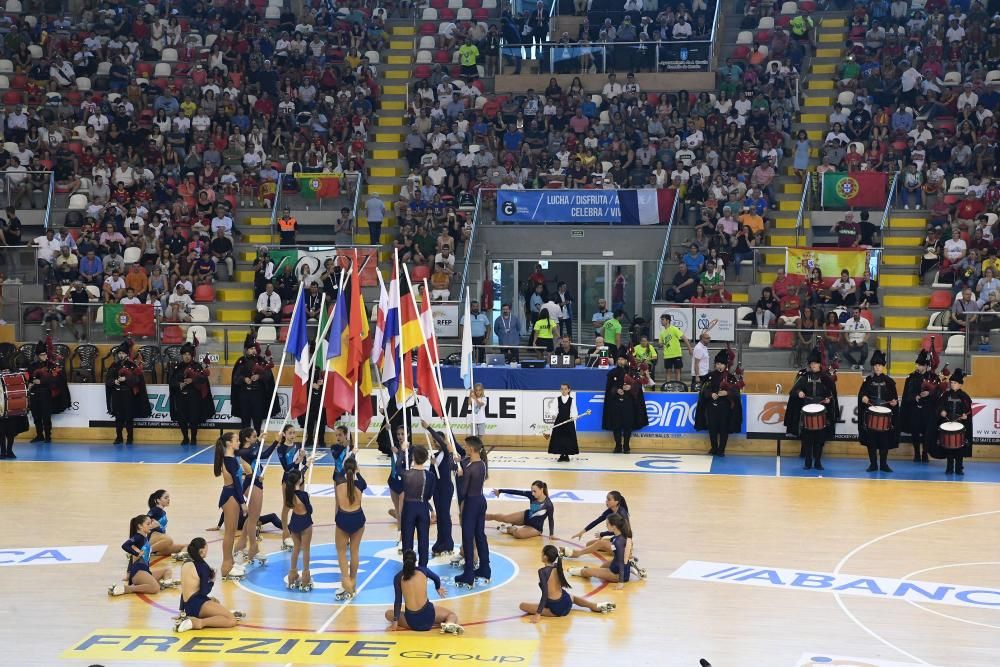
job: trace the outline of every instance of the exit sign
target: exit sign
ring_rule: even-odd
[[[580,229],[574,229],[576,230],[571,230],[571,237],[576,238],[583,238],[584,236],[584,230]]]

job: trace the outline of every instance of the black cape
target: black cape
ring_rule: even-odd
[[[253,389],[248,389],[244,379],[253,375],[253,369],[256,364],[265,365],[265,361],[258,356],[251,357],[243,356],[233,365],[231,389],[232,415],[242,420],[251,419],[256,416],[265,417],[275,388],[275,382],[272,370],[268,369],[259,375],[259,379],[251,385]],[[279,403],[275,401],[271,416],[273,418],[279,414]]]
[[[624,387],[626,376],[630,375],[627,370],[616,366],[607,374],[606,388],[603,406],[602,425],[603,430],[624,430],[633,431],[642,429],[649,424],[645,404],[645,400],[641,385],[634,378],[630,385],[630,389],[620,396],[616,391]]]
[[[713,370],[702,385],[696,407],[694,427],[697,431],[708,430],[709,410],[712,404],[711,394],[719,392],[724,381],[730,385],[726,387],[727,396],[720,398],[719,402],[728,400],[729,406],[726,430],[731,434],[740,433],[742,429],[743,414],[742,409],[742,402],[737,384],[737,379],[732,373]]]
[[[118,419],[127,421],[139,418],[149,417],[152,412],[144,377],[137,370],[136,364],[129,359],[122,362],[116,361],[107,369],[105,379],[107,411]],[[118,385],[114,383],[122,371],[128,371],[126,381]]]
[[[905,379],[903,395],[900,408],[900,430],[907,433],[924,435],[934,415],[939,393],[939,385],[940,381],[937,375],[931,371],[922,374],[914,371]],[[929,395],[921,399],[919,395],[926,387],[929,391]]]
[[[808,380],[810,374],[808,369],[801,369],[798,374],[790,392],[785,411],[784,425],[788,434],[800,438],[800,415],[802,407],[809,400],[811,384]],[[822,432],[824,439],[834,439],[836,430],[836,424],[840,414],[837,393],[836,382],[826,371],[818,374],[819,383],[815,384],[818,393],[815,398],[831,398],[826,407],[827,421],[827,428]],[[801,390],[808,395],[806,399],[799,398],[797,393]]]
[[[883,406],[890,408],[892,415],[892,427],[890,431],[882,432],[873,432],[866,427],[868,407],[861,401],[862,397],[868,396],[871,406],[881,401],[886,404],[890,401],[899,399],[894,379],[884,373],[881,377],[885,383],[880,392],[877,387],[875,376],[871,375],[865,378],[859,390],[858,397],[858,422],[859,442],[866,447],[874,447],[892,449],[897,448],[899,444],[899,406]]]
[[[213,417],[215,413],[215,402],[212,394],[210,382],[206,377],[196,374],[192,383],[183,388],[181,384],[185,378],[186,371],[190,368],[199,373],[205,368],[200,362],[194,361],[186,364],[182,361],[175,364],[171,370],[169,378],[169,408],[171,419],[175,422],[188,424],[192,426],[199,426]]]
[[[952,457],[971,457],[973,452],[972,439],[973,432],[972,417],[972,401],[970,396],[962,390],[956,392],[949,390],[940,395],[934,411],[934,417],[929,422],[925,441],[928,451],[933,458],[942,459]],[[938,428],[940,424],[947,421],[957,421],[965,425],[965,446],[959,449],[945,449],[938,446]],[[957,419],[953,417],[963,413],[968,415],[966,419]],[[947,417],[940,416],[942,411],[948,413]]]
[[[37,418],[43,418],[63,412],[69,407],[71,400],[68,384],[64,373],[58,365],[49,363],[34,362],[29,368],[29,407],[33,415]],[[35,379],[39,379],[40,385],[33,384]]]

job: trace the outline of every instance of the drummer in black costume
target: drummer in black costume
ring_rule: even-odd
[[[181,360],[172,367],[169,376],[169,405],[171,418],[178,423],[182,436],[181,445],[197,445],[198,427],[215,415],[215,404],[210,386],[207,354],[203,363],[194,359],[197,348],[197,338],[194,344],[186,342],[180,348]]]
[[[943,458],[947,460],[946,474],[964,475],[963,459],[972,455],[972,399],[963,389],[964,375],[962,369],[957,369],[948,379],[949,389],[943,392],[937,402],[937,418],[932,420],[927,435],[927,446],[931,456],[938,459]],[[952,446],[942,436],[942,427],[947,431],[946,423],[959,424],[963,427],[961,435]]]
[[[715,357],[715,369],[707,375],[706,380],[702,383],[696,408],[695,419],[695,430],[702,431],[708,429],[711,446],[709,454],[724,457],[729,435],[742,431],[742,403],[739,393],[743,385],[742,375],[730,373],[729,368],[732,361],[727,350],[720,350]]]
[[[59,359],[54,358],[51,336],[47,336],[45,340],[39,342],[34,351],[36,360],[29,367],[30,378],[28,388],[29,406],[36,428],[36,436],[31,441],[51,443],[52,433],[52,415],[65,411],[70,406],[70,397],[68,385]]]
[[[557,399],[557,414],[554,422],[556,426],[552,429],[548,445],[548,454],[559,454],[558,462],[570,462],[570,455],[579,455],[579,448],[575,420],[578,416],[575,404],[575,400],[572,395],[570,385],[563,382],[560,386],[560,395]]]
[[[821,461],[822,450],[826,440],[834,437],[837,420],[839,413],[835,374],[823,368],[821,352],[815,347],[808,357],[807,368],[800,370],[790,393],[786,408],[784,424],[789,434],[799,436],[802,444],[801,456],[805,458],[805,469],[824,470]],[[819,428],[808,428],[802,413],[803,408],[809,405],[824,405]]]
[[[115,360],[106,372],[105,378],[107,410],[115,419],[116,438],[113,444],[122,444],[123,429],[127,435],[126,444],[132,444],[134,436],[134,419],[149,417],[151,413],[151,407],[148,397],[142,367],[132,360],[132,341],[127,339],[115,350]]]
[[[233,416],[239,418],[243,428],[251,426],[260,433],[274,389],[273,363],[268,354],[266,359],[261,356],[260,348],[253,334],[249,334],[244,341],[244,355],[233,365],[231,390],[232,412]]]
[[[928,462],[928,453],[925,438],[932,421],[936,425],[937,421],[934,409],[940,392],[940,380],[930,360],[937,356],[922,349],[916,360],[916,368],[907,378],[905,382],[900,413],[900,430],[911,434],[914,451],[913,462]]]
[[[888,450],[898,448],[899,433],[898,424],[898,410],[899,402],[895,381],[885,373],[886,365],[886,356],[879,350],[875,350],[871,358],[872,372],[862,383],[858,396],[858,418],[859,440],[868,450],[870,464],[866,472],[893,472],[887,462]]]

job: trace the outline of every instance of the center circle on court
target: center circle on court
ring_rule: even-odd
[[[248,568],[246,576],[238,585],[249,592],[265,597],[290,602],[330,606],[339,606],[346,603],[335,599],[335,591],[341,587],[341,575],[335,545],[331,543],[313,544],[310,551],[310,571],[314,585],[311,593],[288,589],[286,584],[291,558],[291,551],[279,551],[266,554],[267,566],[254,565]],[[360,547],[357,579],[358,595],[349,603],[353,606],[379,606],[392,605],[394,601],[393,579],[402,566],[402,558],[394,540],[364,540]],[[490,551],[491,581],[487,584],[479,580],[473,590],[458,588],[453,581],[462,571],[450,565],[451,555],[431,559],[427,567],[440,577],[450,599],[472,596],[502,587],[517,577],[519,569],[516,563],[501,553]]]

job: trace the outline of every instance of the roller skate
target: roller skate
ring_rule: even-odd
[[[294,548],[294,543],[291,537],[283,538],[281,549],[284,551],[290,551]]]
[[[449,556],[455,553],[453,548],[443,549],[433,548],[432,546],[431,553],[433,558],[444,556]]]
[[[647,579],[647,573],[646,569],[639,567],[637,559],[634,558],[629,561],[628,565],[636,574],[640,579]]]
[[[459,554],[451,559],[449,565],[454,568],[464,569],[465,563],[465,559]]]
[[[460,625],[456,623],[445,622],[441,624],[440,628],[441,634],[447,633],[449,634],[460,635],[464,633],[464,628]]]
[[[255,538],[258,543],[263,542],[262,531],[262,526],[258,523],[256,527],[255,534]]]
[[[566,569],[566,573],[572,576],[584,577],[583,571],[585,569],[582,567],[571,567]]]
[[[565,558],[573,558],[572,551],[565,547],[561,546],[558,549],[558,553],[560,557]]]
[[[252,565],[259,566],[263,567],[267,565],[267,557],[263,556],[258,553],[253,558],[249,560],[248,565]]]
[[[163,579],[158,582],[160,586],[161,591],[178,587],[180,584],[180,580],[174,579]]]
[[[177,619],[174,625],[174,632],[179,633],[187,632],[193,630],[194,628],[192,620],[185,615],[183,615]]]
[[[233,610],[232,613],[234,617],[235,617],[237,621],[241,621],[245,620],[247,616],[245,611],[238,610]]]
[[[175,553],[171,556],[173,561],[182,563],[191,561],[191,558],[187,551],[180,551],[182,552]]]
[[[247,551],[243,550],[238,550],[233,552],[234,563],[241,566],[245,566],[247,563]]]
[[[108,588],[108,595],[112,597],[120,596],[126,593],[124,584],[118,583]]]
[[[298,587],[300,591],[308,593],[314,589],[314,585],[311,579],[307,582],[300,582]]]
[[[614,602],[606,601],[604,602],[597,603],[597,609],[599,613],[606,614],[611,612],[616,609],[616,605]]]
[[[455,585],[458,589],[467,590],[471,590],[474,588],[475,578],[474,576],[470,576],[469,578],[465,578],[463,574],[459,576],[454,579]]]
[[[336,601],[348,601],[354,598],[355,594],[348,591],[344,589],[337,589],[335,596]]]
[[[481,581],[487,585],[491,582],[491,571],[488,570],[484,571],[476,569],[473,573],[474,581]]]
[[[246,575],[246,571],[244,566],[239,564],[234,564],[229,573],[223,577],[223,580],[232,581],[241,581]]]
[[[501,523],[496,526],[496,530],[501,533],[509,533],[510,527],[508,524]]]

